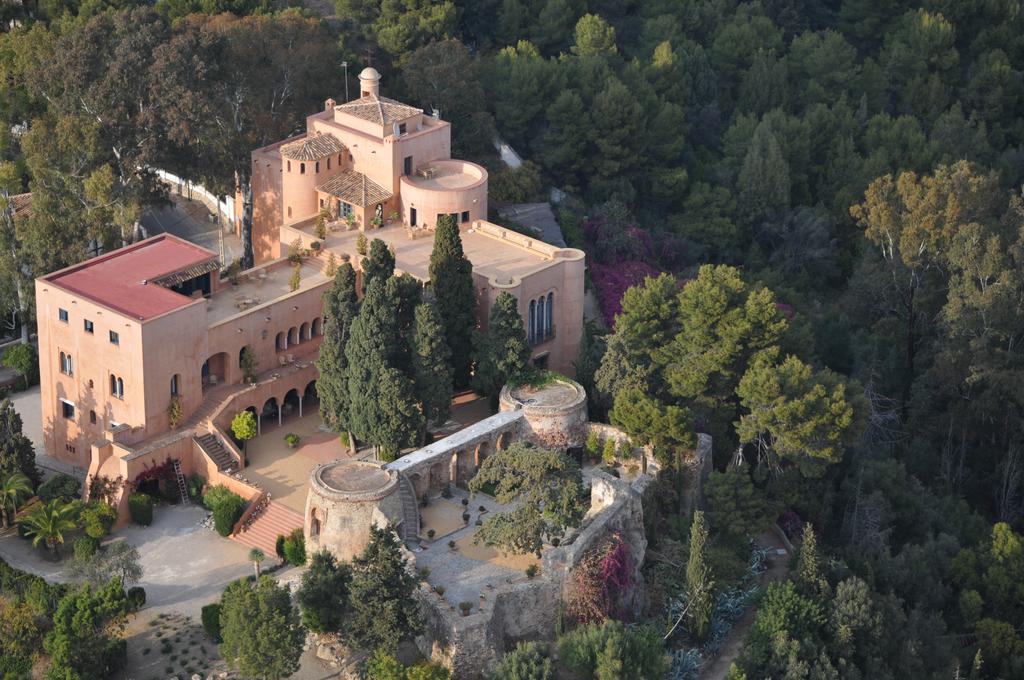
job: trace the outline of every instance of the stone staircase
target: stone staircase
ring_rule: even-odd
[[[411,482],[404,473],[399,473],[399,484],[400,494],[403,511],[403,532],[402,539],[408,543],[419,543],[419,519],[418,504],[416,498],[414,489]]]
[[[301,514],[275,501],[270,501],[258,516],[247,528],[232,536],[232,539],[250,547],[259,548],[269,558],[273,558],[276,554],[276,540],[278,535],[287,535],[296,529],[303,529],[303,518]]]
[[[237,463],[233,457],[223,445],[219,436],[215,434],[209,433],[193,437],[194,440],[199,446],[216,464],[219,470],[226,473],[231,473],[237,471],[238,467]]]

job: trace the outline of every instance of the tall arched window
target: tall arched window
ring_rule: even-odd
[[[111,374],[110,377],[110,391],[111,395],[115,395],[116,397],[117,391],[117,377]]]
[[[291,173],[291,165],[290,161],[291,160],[287,161],[287,172]]]
[[[537,310],[537,334],[538,340],[543,340],[546,334],[545,330],[546,316],[546,302],[544,296],[542,296],[538,299]]]
[[[178,373],[172,376],[170,384],[170,396],[178,396],[179,392],[179,383],[178,385],[179,378]]]
[[[527,330],[528,342],[533,342],[535,338],[536,320],[536,304],[534,300],[531,300],[529,304],[528,326]]]
[[[304,174],[306,170],[306,168],[305,163],[300,163],[300,174]]]
[[[547,299],[547,318],[546,327],[549,335],[553,335],[554,331],[553,316],[553,292],[549,292]]]

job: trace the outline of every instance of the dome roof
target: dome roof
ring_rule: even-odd
[[[362,70],[358,76],[360,80],[375,80],[379,81],[381,77],[379,73],[375,68],[371,67],[367,67]]]

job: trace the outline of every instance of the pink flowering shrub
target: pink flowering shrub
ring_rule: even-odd
[[[591,263],[589,267],[592,281],[596,289],[603,317],[609,328],[613,327],[615,318],[621,311],[621,300],[627,289],[634,285],[641,284],[647,276],[655,277],[660,273],[655,269],[642,261],[623,261],[609,265]]]
[[[629,613],[628,608],[623,606],[623,600],[632,586],[633,562],[628,545],[617,534],[586,554],[574,570],[567,600],[568,614],[580,623],[600,622],[610,618],[625,619]]]

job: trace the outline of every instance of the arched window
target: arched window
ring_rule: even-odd
[[[549,335],[553,335],[554,331],[553,316],[553,292],[549,292],[547,299],[547,318],[546,327]]]
[[[287,161],[287,172],[291,173],[291,165],[290,161],[291,160]]]
[[[119,376],[117,379],[117,389],[116,396],[121,399],[123,399],[124,393],[124,384],[122,379]]]
[[[543,295],[538,299],[537,310],[537,336],[538,340],[543,340],[546,336],[546,301]]]
[[[59,355],[60,365],[60,371],[68,376],[73,375],[73,361],[71,355],[60,351]]]
[[[170,383],[170,396],[178,396],[179,392],[179,383],[178,385],[179,378],[178,373],[172,376]]]
[[[304,174],[306,170],[306,168],[305,163],[300,163],[300,174]]]
[[[529,304],[528,326],[527,330],[528,342],[533,342],[535,337],[536,321],[536,303],[532,299]]]
[[[326,161],[327,163],[327,167],[326,165],[327,170],[330,170],[331,168],[331,160],[332,160],[329,156]]]
[[[320,165],[319,161],[316,161],[315,166],[315,173],[319,173],[320,171]]]
[[[112,373],[110,376],[110,392],[112,395],[116,395],[117,387],[117,378]]]

